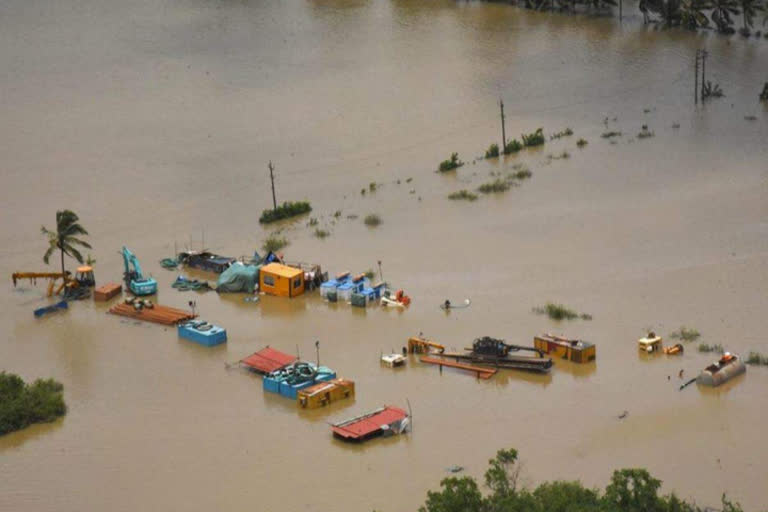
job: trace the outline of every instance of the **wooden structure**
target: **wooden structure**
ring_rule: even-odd
[[[353,381],[341,378],[335,378],[329,381],[316,384],[298,391],[297,396],[297,404],[302,408],[314,409],[326,406],[333,402],[355,396],[355,385]]]
[[[504,357],[500,357],[470,353],[442,353],[443,357],[453,359],[457,362],[461,361],[477,365],[490,366],[495,368],[521,370],[544,373],[548,373],[553,365],[551,358],[545,358],[509,355]]]
[[[267,294],[288,297],[295,297],[304,293],[304,272],[300,269],[283,265],[279,263],[271,263],[262,267],[259,272],[259,290]]]
[[[118,295],[122,292],[122,288],[121,284],[115,283],[108,283],[99,287],[94,290],[94,301],[107,301]]]
[[[409,415],[402,409],[391,406],[385,406],[360,416],[331,425],[334,436],[345,440],[362,441],[379,436],[389,436],[404,433],[408,427],[410,422]]]
[[[257,373],[265,375],[284,367],[296,361],[296,357],[271,348],[268,346],[262,349],[241,360],[240,364]]]
[[[589,342],[561,337],[550,334],[543,334],[534,337],[534,347],[545,353],[578,363],[587,363],[596,360],[596,349],[595,345]]]
[[[436,358],[428,356],[421,356],[420,361],[424,363],[439,365],[441,368],[444,366],[469,371],[476,373],[478,378],[483,379],[488,379],[497,373],[496,369],[470,365],[464,363],[456,362],[441,358]]]
[[[408,338],[408,353],[429,353],[433,351],[442,354],[446,350],[444,346],[431,340],[430,340],[416,336]]]
[[[138,309],[132,305],[123,302],[115,305],[109,309],[109,313],[145,321],[167,325],[175,325],[181,322],[193,319],[196,315],[186,311],[169,307],[159,305],[155,305],[151,308],[144,308]]]

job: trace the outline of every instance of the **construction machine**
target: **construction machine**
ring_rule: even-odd
[[[123,246],[122,250],[122,254],[124,262],[124,279],[126,286],[133,294],[141,296],[152,295],[157,292],[157,281],[153,278],[144,276],[139,262],[136,256],[130,250]]]
[[[69,271],[62,272],[17,272],[12,274],[12,279],[15,288],[17,281],[23,279],[29,279],[34,285],[38,279],[49,279],[47,291],[47,296],[59,295],[64,291],[66,295],[72,292],[76,289],[93,287],[95,284],[95,280],[92,267],[88,266],[82,266],[77,268],[77,272],[73,280]],[[58,279],[61,279],[61,283],[57,285]]]
[[[445,351],[445,347],[442,345],[433,341],[417,336],[415,336],[408,339],[408,352],[411,353],[427,354],[432,352],[441,354]]]

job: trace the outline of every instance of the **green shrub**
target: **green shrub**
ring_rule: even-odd
[[[648,125],[642,125],[642,130],[638,133],[637,137],[640,139],[649,138],[655,136],[654,132],[650,131],[647,126]]]
[[[572,136],[574,132],[571,128],[566,128],[566,129],[560,132],[558,132],[550,136],[550,140],[559,139],[566,136]]]
[[[370,227],[374,227],[380,225],[382,221],[379,215],[377,214],[368,214],[364,219],[364,224]]]
[[[532,172],[527,168],[522,168],[510,174],[510,177],[514,179],[521,180],[527,179],[531,177],[532,176]]]
[[[478,187],[478,191],[485,194],[502,192],[506,191],[510,188],[510,184],[506,181],[500,179],[496,179],[495,181],[482,184]]]
[[[524,147],[532,147],[542,145],[544,144],[546,140],[542,128],[538,128],[535,132],[528,134],[524,134],[521,136]]]
[[[318,223],[318,219],[313,217],[309,219],[308,226],[311,226],[309,227],[316,226]]]
[[[752,365],[763,365],[768,366],[768,357],[756,352],[750,352],[746,363]]]
[[[548,302],[542,307],[534,307],[532,311],[537,314],[543,314],[554,320],[570,320],[578,318],[585,320],[592,320],[592,315],[585,313],[580,314],[573,310],[563,305],[550,302]]]
[[[700,333],[695,329],[689,328],[682,326],[680,329],[670,334],[670,339],[679,339],[688,342],[694,341],[700,337]]]
[[[275,252],[289,245],[289,241],[285,237],[281,237],[275,234],[272,234],[264,241],[262,247],[265,252]]]
[[[333,216],[334,218],[338,218],[341,217],[342,213],[342,211],[340,210],[338,210],[334,212]]]
[[[464,189],[461,190],[450,194],[449,193],[448,198],[452,200],[462,200],[475,201],[478,197],[477,195]]]
[[[725,353],[724,352],[724,347],[720,344],[709,345],[707,344],[700,344],[697,351],[705,353],[714,352],[721,354]]]
[[[585,147],[588,143],[588,141],[582,138],[579,138],[577,141],[577,147],[581,148]]]
[[[622,136],[622,132],[618,131],[606,131],[608,132],[604,132],[601,136],[602,138],[609,139],[614,137],[618,137]]]
[[[369,185],[369,188],[370,192],[375,192],[377,189],[377,185],[375,182],[371,182]]]
[[[306,213],[310,212],[312,209],[309,202],[303,201],[297,202],[286,202],[272,210],[264,210],[259,219],[260,223],[265,224],[274,222]]]
[[[329,236],[330,234],[328,231],[323,229],[317,228],[314,233],[315,237],[322,239],[323,239]]]
[[[0,372],[0,435],[24,428],[34,423],[50,422],[65,414],[67,409],[63,397],[63,385],[51,379],[39,379],[30,385],[25,384],[19,376],[4,372]]]
[[[372,280],[375,276],[375,274],[373,270],[369,268],[370,269],[366,270],[364,274],[367,279]]]
[[[506,143],[504,150],[504,154],[506,155],[518,152],[523,149],[523,145],[516,139],[513,139]]]
[[[454,152],[451,155],[450,159],[442,161],[439,165],[438,170],[441,172],[445,172],[450,171],[456,169],[464,164],[458,157],[458,153]]]
[[[490,145],[488,149],[486,150],[485,157],[488,158],[494,158],[499,156],[499,148],[498,144],[495,144],[495,143]]]

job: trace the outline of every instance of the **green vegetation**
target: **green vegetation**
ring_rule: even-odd
[[[768,101],[768,82],[766,82],[762,91],[760,94],[759,99],[762,101]],[[768,21],[768,14],[766,17],[766,21]]]
[[[523,149],[523,145],[516,139],[511,139],[504,147],[504,154],[507,155],[512,154],[518,152]]]
[[[456,169],[464,164],[458,157],[458,153],[453,152],[449,160],[445,160],[440,163],[438,168],[439,172],[445,172],[450,171]]]
[[[532,172],[526,167],[521,165],[513,167],[515,171],[509,175],[512,179],[523,180],[532,177]]]
[[[705,82],[707,83],[702,84],[702,99],[719,98],[724,96],[723,92],[718,84],[714,84],[710,81]]]
[[[521,135],[523,146],[528,147],[532,147],[539,146],[545,144],[546,140],[543,132],[543,128],[538,128],[535,132],[528,134],[523,134]]]
[[[542,307],[535,307],[531,310],[537,314],[543,314],[554,320],[570,320],[578,318],[585,320],[592,320],[592,315],[585,313],[580,314],[573,310],[563,305],[550,302],[548,302]]]
[[[689,342],[694,341],[700,337],[700,333],[695,329],[682,326],[681,325],[680,329],[670,334],[670,339],[679,339],[683,341]]]
[[[563,137],[570,136],[574,134],[573,130],[570,128],[566,128],[566,129],[560,132],[558,132],[550,136],[550,140],[559,139]]]
[[[750,352],[748,357],[745,363],[752,365],[761,365],[768,366],[768,356],[763,355],[757,352]]]
[[[2,371],[0,375],[0,436],[21,429],[35,423],[50,422],[65,414],[67,409],[63,397],[63,385],[52,379],[38,379],[30,385],[26,384],[19,376]]]
[[[330,235],[329,231],[323,229],[317,228],[314,232],[314,236],[320,239],[324,239]]]
[[[509,182],[501,179],[496,179],[495,181],[482,184],[476,189],[480,192],[484,194],[503,192],[508,190],[511,186]]]
[[[88,235],[88,233],[78,222],[79,218],[75,213],[70,210],[61,210],[56,212],[56,231],[49,230],[43,226],[41,229],[42,234],[48,237],[49,245],[43,257],[43,261],[48,265],[51,256],[55,250],[59,249],[61,260],[61,270],[62,274],[66,274],[64,259],[65,254],[75,259],[80,263],[84,262],[83,256],[75,247],[76,245],[81,247],[92,248],[90,244],[75,236],[80,235]]]
[[[576,143],[578,148],[582,148],[586,146],[588,143],[587,139],[579,138]]]
[[[338,210],[334,212],[333,217],[336,218],[340,218],[342,214],[342,211],[340,210]]]
[[[312,227],[317,225],[318,223],[318,219],[314,217],[313,217],[309,219],[308,226]]]
[[[309,202],[303,201],[297,202],[286,202],[274,209],[268,210],[264,210],[259,219],[259,223],[266,224],[307,213],[312,210]]]
[[[490,145],[485,154],[485,158],[494,158],[499,156],[499,148],[498,144],[495,144],[495,143]]]
[[[618,131],[607,131],[602,134],[601,137],[605,139],[609,139],[614,137],[618,137],[622,136],[622,132]]]
[[[709,344],[700,344],[698,348],[699,352],[707,353],[714,352],[721,354],[723,354],[725,351],[721,344],[707,345]]]
[[[521,467],[518,461],[518,452],[514,449],[498,450],[496,457],[489,461],[489,466],[484,476],[484,482],[487,493],[483,494],[477,481],[471,477],[449,477],[442,480],[438,491],[428,491],[425,503],[419,508],[419,512],[702,512],[706,510],[678,498],[674,493],[660,496],[661,481],[651,476],[647,470],[640,468],[615,470],[609,483],[603,491],[587,488],[579,481],[555,481],[545,482],[532,489],[522,486],[520,482]],[[724,493],[721,498],[722,512],[744,512],[739,504],[730,502]]]
[[[289,241],[285,237],[281,237],[276,234],[272,234],[262,243],[262,249],[266,252],[275,252],[280,250],[289,245]]]
[[[377,189],[377,185],[375,182],[371,182],[369,185],[369,188],[370,192],[375,192]]]
[[[475,201],[478,197],[477,195],[464,189],[461,190],[450,194],[449,193],[448,198],[452,200],[462,200]]]
[[[377,214],[368,214],[364,219],[364,224],[370,227],[374,227],[380,225],[382,221],[379,215]]]
[[[371,280],[375,277],[375,274],[373,270],[369,268],[369,269],[364,272],[365,277]]]

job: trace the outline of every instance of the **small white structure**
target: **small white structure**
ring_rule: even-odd
[[[390,354],[382,355],[381,360],[385,365],[391,368],[399,367],[405,365],[407,359],[403,355],[395,353]]]

